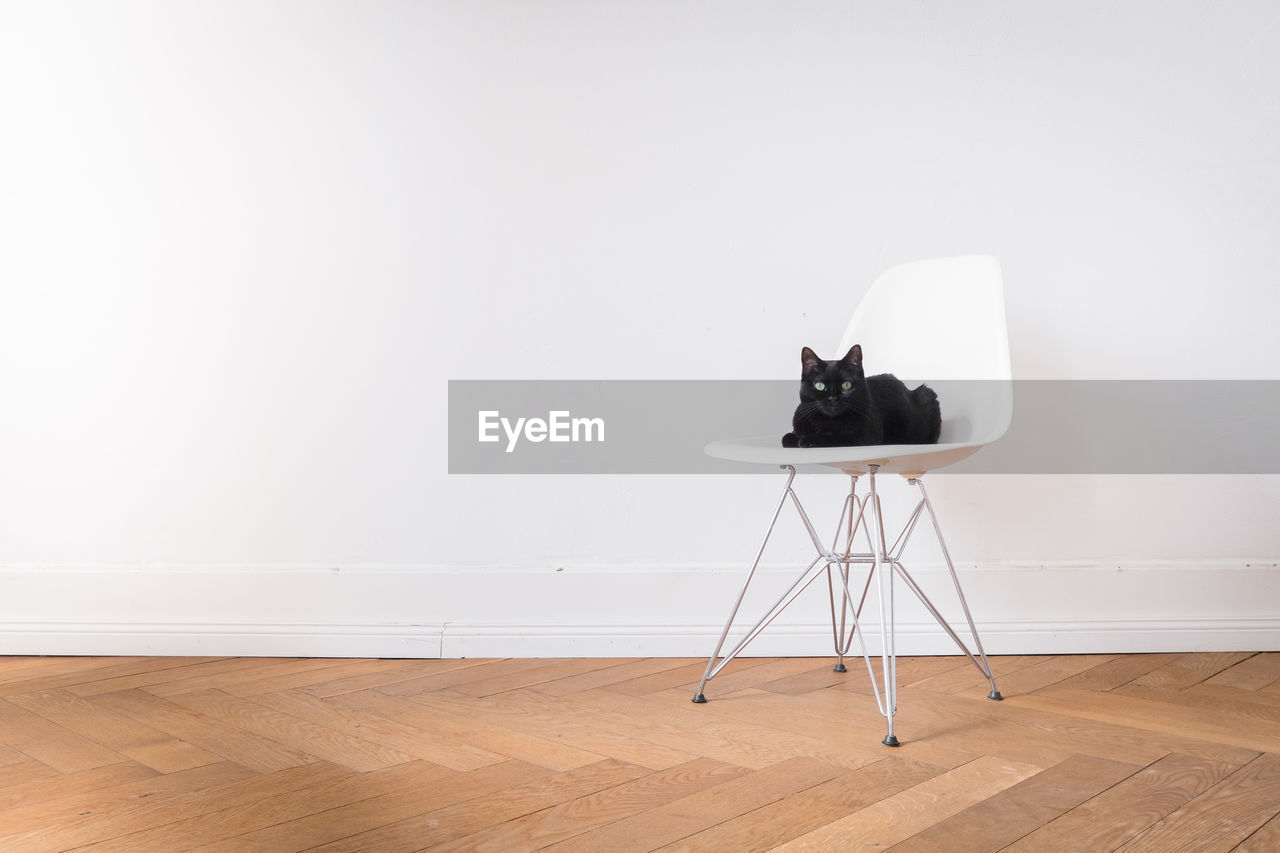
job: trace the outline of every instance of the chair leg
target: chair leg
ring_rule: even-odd
[[[849,567],[843,564],[839,566],[841,593],[841,607],[838,618],[835,607],[835,593],[832,574],[832,564],[827,564],[826,569],[829,597],[831,607],[832,629],[834,650],[837,659],[833,667],[833,672],[844,673],[848,671],[844,661],[847,648],[843,641],[845,628],[845,622],[850,602],[847,592]]]
[[[716,663],[749,586],[753,578],[780,514],[783,506],[791,493],[791,487],[796,475],[795,467],[784,466],[789,472],[787,482],[773,514],[767,530],[753,562],[750,570],[732,607],[716,646],[710,658],[692,701],[699,704],[707,701],[702,689],[717,668]]]
[[[880,613],[882,648],[882,675],[884,698],[882,711],[887,723],[887,733],[882,742],[887,746],[895,747],[901,745],[893,730],[897,707],[896,651],[896,628],[894,618],[894,565],[886,551],[882,506],[876,488],[876,478],[877,466],[869,466],[869,502],[874,523],[873,571],[876,576],[880,602]]]
[[[947,567],[960,602],[978,655],[976,659],[960,644],[989,682],[991,689],[987,699],[1000,702],[1003,698],[999,690],[992,670],[974,622],[965,596],[945,542],[938,520],[921,479],[915,478],[908,481],[919,489],[924,506],[928,512]],[[959,644],[959,640],[944,621],[938,616],[940,622]]]
[[[832,546],[833,553],[838,550],[842,532],[845,540],[844,559],[839,565],[841,580],[841,607],[838,618],[835,607],[835,592],[832,584],[831,563],[827,567],[827,575],[834,647],[837,660],[832,670],[839,673],[847,672],[845,660],[854,639],[852,631],[846,638],[847,618],[853,605],[848,588],[850,570],[848,561],[853,549],[853,540],[855,533],[862,524],[864,511],[856,493],[858,475],[851,475],[850,491],[844,502]]]

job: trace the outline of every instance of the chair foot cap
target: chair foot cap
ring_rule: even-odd
[[[899,747],[900,743],[895,735],[889,734],[883,739],[882,744],[889,747]]]
[[[702,704],[708,702],[703,693],[700,692],[695,694],[692,700],[693,703]]]
[[[847,672],[847,667],[842,662],[834,665],[833,667],[833,671],[839,673],[843,673]]]
[[[1002,701],[1003,697],[999,691],[993,689],[989,694],[987,698],[992,701]]]

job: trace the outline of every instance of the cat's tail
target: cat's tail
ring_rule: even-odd
[[[941,417],[940,406],[936,392],[923,383],[908,393],[914,406],[924,417],[925,434],[923,443],[937,443],[940,437],[941,425]]]

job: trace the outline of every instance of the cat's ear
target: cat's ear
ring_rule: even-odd
[[[802,348],[801,359],[802,357],[802,374],[807,373],[818,368],[821,365],[822,361],[813,350],[806,346]]]
[[[854,344],[845,356],[843,361],[854,366],[861,366],[862,362],[862,352],[860,344]]]

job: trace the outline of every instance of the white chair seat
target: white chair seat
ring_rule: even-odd
[[[711,457],[740,462],[790,466],[821,465],[837,468],[848,474],[859,475],[867,473],[869,466],[876,465],[880,473],[892,473],[907,476],[920,476],[929,471],[954,463],[971,455],[990,442],[985,441],[957,442],[926,445],[884,445],[813,448],[786,448],[781,446],[779,435],[713,441],[705,446],[704,452]]]

